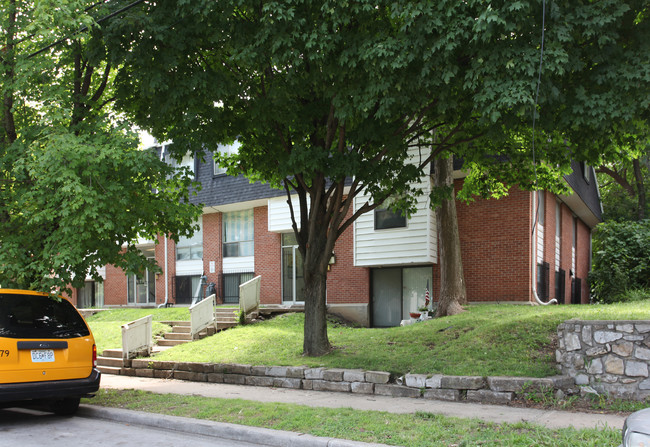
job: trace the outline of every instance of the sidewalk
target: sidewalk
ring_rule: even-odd
[[[508,423],[529,422],[553,429],[571,427],[579,429],[586,428],[605,428],[622,429],[626,417],[615,415],[543,410],[483,404],[437,401],[433,400],[319,391],[298,390],[282,388],[273,388],[161,379],[156,379],[104,374],[101,379],[101,388],[124,389],[134,389],[164,394],[180,394],[231,399],[240,399],[263,402],[291,403],[316,407],[341,408],[351,408],[360,410],[383,411],[394,413],[414,413],[418,411],[435,413],[447,416],[466,418],[475,418],[494,423]]]

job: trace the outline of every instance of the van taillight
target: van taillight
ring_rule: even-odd
[[[92,354],[93,367],[97,367],[97,349],[95,344],[93,344],[93,356]]]

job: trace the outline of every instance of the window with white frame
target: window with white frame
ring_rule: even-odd
[[[171,156],[166,147],[163,149],[165,152],[165,159],[166,163],[173,167],[180,168],[190,168],[191,172],[195,174],[195,158],[193,153],[188,153],[183,156],[181,160],[176,159]]]
[[[253,209],[248,210],[223,213],[223,257],[233,257],[254,256],[254,220]]]
[[[238,153],[239,148],[241,145],[237,140],[233,144],[229,145],[219,145],[218,150],[221,154],[228,155],[233,155]],[[214,171],[214,175],[219,175],[226,174],[226,168],[219,165],[215,159],[213,166]]]
[[[198,222],[199,228],[191,237],[180,236],[177,244],[176,245],[176,258],[178,261],[187,260],[203,260],[203,238],[201,221]]]
[[[374,216],[375,230],[385,229],[400,228],[405,228],[407,225],[407,218],[398,211],[393,211],[388,208],[380,207],[375,210]]]

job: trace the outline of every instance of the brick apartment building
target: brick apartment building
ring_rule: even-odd
[[[191,238],[181,238],[178,244],[161,236],[157,241],[143,241],[139,248],[162,268],[162,273],[147,272],[139,278],[108,265],[100,271],[104,283],[87,282],[85,287],[74,292],[72,299],[80,307],[189,305],[195,296],[203,294],[206,283],[214,283],[219,302],[238,303],[238,285],[260,274],[262,304],[291,305],[302,302],[302,278],[300,257],[292,230],[285,192],[244,178],[228,176],[215,162],[202,162],[188,156],[180,164],[192,167],[203,189],[191,200],[204,205],[199,231]],[[486,301],[536,303],[556,299],[560,303],[587,303],[589,298],[586,280],[591,262],[591,231],[601,220],[600,198],[593,168],[574,162],[572,174],[564,178],[573,191],[569,196],[556,196],[547,192],[530,192],[514,188],[507,197],[499,200],[478,200],[468,205],[459,203],[457,207],[463,262],[468,298],[472,302]],[[423,304],[427,287],[435,299],[439,285],[439,275],[435,216],[424,195],[418,205],[418,211],[407,220],[382,209],[361,216],[337,242],[330,264],[327,287],[327,301],[330,311],[368,326],[394,326]],[[463,171],[456,170],[456,189],[462,185]],[[421,188],[431,189],[431,177],[421,179]],[[355,206],[360,206],[366,198],[359,197]],[[211,154],[206,154],[205,160],[212,160]]]

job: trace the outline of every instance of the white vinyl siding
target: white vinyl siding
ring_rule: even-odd
[[[434,211],[430,208],[429,193],[431,189],[431,180],[429,176],[424,176],[417,186],[423,190],[424,194],[418,197],[417,211],[407,219],[406,228],[399,228],[375,230],[374,212],[366,213],[359,217],[354,226],[354,266],[381,266],[432,263],[437,262],[437,232]],[[355,210],[359,209],[370,197],[366,195],[359,195],[355,200]],[[412,155],[419,156],[419,152],[415,150]]]
[[[96,267],[96,271],[105,281],[106,277],[106,266],[102,266],[100,267]],[[86,281],[93,281],[92,275],[91,277],[90,274],[86,276]]]
[[[203,275],[203,260],[186,260],[184,261],[176,261],[176,275],[178,276]]]
[[[243,256],[239,257],[227,257],[223,258],[223,273],[229,273],[247,271],[254,271],[254,266],[255,260],[254,256]]]
[[[270,199],[268,201],[268,232],[283,233],[293,231],[291,217],[291,212],[287,202],[286,196],[283,197]],[[301,216],[298,198],[294,196],[292,199],[292,205],[298,227],[300,227],[300,216]]]

